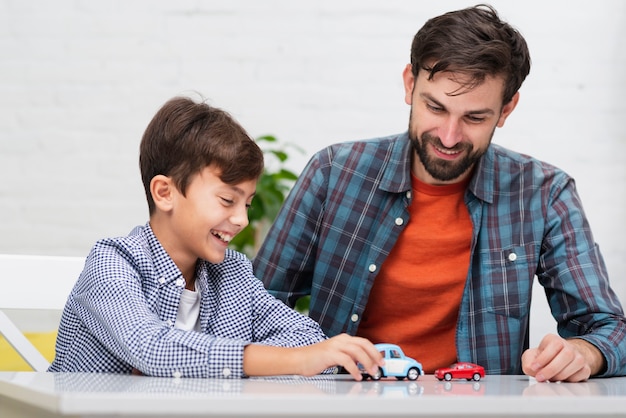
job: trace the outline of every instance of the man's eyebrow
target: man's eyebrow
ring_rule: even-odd
[[[480,109],[472,110],[465,113],[468,115],[486,115],[484,114],[492,115],[496,113],[492,110],[493,109],[488,108],[483,108],[485,109]],[[420,96],[424,99],[433,103],[439,107],[446,110],[446,106],[441,103],[436,99],[434,97],[427,93],[421,93]]]

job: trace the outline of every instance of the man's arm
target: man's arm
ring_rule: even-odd
[[[326,192],[326,181],[320,169],[321,163],[321,153],[317,153],[309,162],[284,202],[262,245],[253,260],[254,274],[260,279],[271,294],[286,303],[289,307],[294,307],[296,302],[299,298],[310,294],[311,288],[311,274],[315,260],[316,235],[319,227],[318,223],[321,216],[323,196]]]
[[[550,195],[550,203],[547,207],[545,227],[546,234],[543,239],[540,266],[536,276],[545,288],[553,316],[557,321],[559,335],[545,336],[537,348],[529,351],[533,361],[522,359],[524,372],[536,376],[541,380],[583,381],[592,376],[617,376],[626,374],[626,318],[617,296],[610,285],[605,263],[598,247],[594,240],[573,180],[564,174],[556,175]]]

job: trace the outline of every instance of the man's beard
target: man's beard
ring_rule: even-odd
[[[440,138],[431,135],[427,133],[422,133],[421,142],[413,131],[409,128],[409,135],[412,145],[425,169],[431,177],[437,180],[446,182],[454,180],[464,174],[474,166],[486,152],[487,148],[474,150],[472,143],[462,142],[457,144],[452,148],[445,147],[441,142]],[[431,156],[427,151],[429,144],[438,148],[458,152],[466,151],[465,157],[458,161],[450,161]]]

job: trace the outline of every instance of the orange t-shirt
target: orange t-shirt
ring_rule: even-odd
[[[357,334],[375,343],[384,342],[398,344],[408,356],[422,363],[425,373],[432,373],[436,368],[448,366],[456,360],[455,331],[460,304],[469,266],[469,259],[472,231],[472,225],[469,213],[464,203],[464,193],[469,181],[443,186],[433,186],[422,182],[413,176],[412,183],[414,197],[409,208],[410,220],[382,267],[373,286]]]

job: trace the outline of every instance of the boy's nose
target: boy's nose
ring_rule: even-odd
[[[248,213],[248,209],[245,205],[236,209],[231,217],[231,222],[235,225],[240,226],[242,229],[246,227],[249,223]]]

